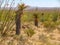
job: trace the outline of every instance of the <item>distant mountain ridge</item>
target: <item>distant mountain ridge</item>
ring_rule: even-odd
[[[26,10],[35,10],[37,8],[37,10],[60,10],[60,7],[29,7],[30,8],[26,8]]]
[[[59,10],[60,12],[60,7],[27,7],[25,10],[26,11],[31,11],[36,9],[37,8],[37,10]],[[0,8],[0,10],[3,9],[9,10],[10,8],[11,7],[7,7],[5,8]],[[17,10],[17,7],[12,7],[11,10]]]

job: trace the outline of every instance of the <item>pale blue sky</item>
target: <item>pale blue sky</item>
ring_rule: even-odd
[[[44,7],[60,7],[59,2],[59,0],[24,0],[23,2],[26,4],[33,6]]]
[[[14,3],[13,7],[17,6],[17,4],[23,2],[27,5],[37,7],[35,6],[40,7],[60,7],[60,0],[21,0],[23,1],[18,0],[14,0],[15,4]],[[9,3],[13,2],[11,1],[13,0],[9,0]]]

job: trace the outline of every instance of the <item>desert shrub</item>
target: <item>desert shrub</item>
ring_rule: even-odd
[[[33,21],[33,17],[32,13],[26,12],[25,11],[21,19],[23,23],[24,22],[28,22]]]
[[[47,27],[46,32],[53,32],[57,27],[58,29],[59,21],[57,22],[50,21],[52,22],[47,21],[45,23],[44,21],[44,26],[46,29]]]
[[[57,25],[55,23],[51,21],[52,22],[48,21],[45,21],[44,24],[44,26],[48,28],[49,26],[49,28],[53,28]]]
[[[25,29],[25,33],[30,37],[34,35],[35,34],[34,30],[30,29],[26,30]]]
[[[55,21],[53,22],[57,21],[58,17],[58,15],[54,13],[52,17],[52,21]]]
[[[6,35],[7,32],[12,29],[15,23],[14,19],[15,21],[15,14],[13,10],[8,11],[10,10],[3,10],[3,13],[1,10],[0,14],[1,12],[0,17],[0,31],[2,35]]]
[[[40,20],[42,22],[48,21],[52,21],[52,14],[44,14],[46,15],[41,15]]]

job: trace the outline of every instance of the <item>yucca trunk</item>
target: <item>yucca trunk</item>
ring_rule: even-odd
[[[20,34],[21,22],[21,20],[20,17],[21,19],[20,15],[16,15],[16,34]]]
[[[19,35],[20,34],[21,26],[21,18],[22,12],[20,12],[20,13],[16,15],[16,34]]]
[[[38,19],[37,14],[34,14],[34,22],[35,26],[39,27],[38,26]]]

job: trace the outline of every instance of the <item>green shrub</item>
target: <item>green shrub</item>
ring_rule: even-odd
[[[46,27],[48,29],[44,31],[47,31],[49,34],[49,32],[53,32],[56,27],[57,27],[57,23],[52,21],[51,22],[47,21],[45,22],[44,23],[44,27]]]
[[[30,29],[26,30],[25,29],[25,33],[30,37],[34,34],[35,34],[34,30]]]
[[[56,27],[56,23],[51,21],[45,21],[44,24],[44,26],[48,28],[48,27],[51,28],[55,28]]]
[[[55,21],[53,22],[57,21],[58,15],[56,14],[54,14],[52,18],[52,21]]]

